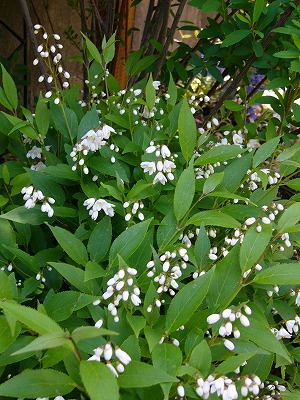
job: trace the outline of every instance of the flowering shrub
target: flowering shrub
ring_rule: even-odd
[[[78,89],[69,85],[72,79],[61,65],[59,35],[54,35],[55,45],[41,26],[36,26],[36,34],[42,33],[45,43],[37,48],[49,69],[49,76],[41,76],[53,85],[53,90],[39,97],[34,114],[24,108],[19,108],[16,87],[3,66],[0,100],[7,110],[0,113],[0,128],[5,144],[1,149],[5,160],[0,169],[2,188],[0,226],[0,291],[1,323],[0,357],[1,373],[0,395],[13,398],[100,399],[291,399],[299,399],[299,378],[296,367],[300,359],[298,344],[300,294],[299,231],[300,210],[299,195],[281,196],[285,187],[299,192],[299,178],[295,177],[300,160],[299,143],[281,139],[280,131],[264,129],[269,120],[246,122],[247,110],[241,124],[231,123],[241,105],[231,100],[226,103],[219,120],[215,117],[203,127],[197,127],[193,115],[201,106],[195,95],[189,98],[178,93],[171,75],[167,87],[149,77],[122,91],[105,67],[114,56],[114,38],[103,44],[101,54],[86,37],[89,99],[78,101]],[[61,90],[57,83],[59,73],[66,79]],[[129,73],[133,63],[130,58],[126,65]]]

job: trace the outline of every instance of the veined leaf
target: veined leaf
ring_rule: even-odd
[[[10,302],[6,302],[0,301],[0,306],[4,311],[6,313],[12,316],[32,330],[42,335],[48,333],[58,332],[59,333],[63,333],[62,328],[54,321],[46,315],[41,313],[36,310],[29,307]]]
[[[280,264],[263,270],[256,275],[253,280],[259,284],[282,285],[300,285],[300,263],[283,263],[285,264]]]
[[[187,222],[187,224],[192,224],[198,226],[202,224],[211,226],[220,226],[228,228],[237,228],[241,225],[240,224],[237,220],[230,216],[226,214],[216,210],[211,210],[207,211],[202,211],[192,216]]]
[[[8,101],[15,111],[17,109],[18,103],[18,99],[16,86],[12,78],[8,73],[2,64],[1,63],[2,71],[2,79],[4,91]]]
[[[65,345],[69,342],[69,343],[72,348],[70,340],[65,336],[67,335],[63,332],[55,332],[51,333],[48,333],[41,336],[37,338],[30,343],[24,347],[17,351],[12,354],[13,356],[19,354],[35,351],[42,350],[59,347]]]
[[[75,388],[76,384],[69,376],[62,372],[50,369],[39,369],[35,370],[25,370],[20,374],[13,377],[0,385],[0,395],[9,397],[35,399],[39,397],[53,397],[70,393]]]
[[[300,218],[300,203],[295,203],[290,206],[290,207],[286,209],[279,219],[278,221],[277,230],[278,232],[285,233],[286,230],[295,225],[299,222]]]
[[[180,176],[177,184],[175,189],[174,198],[174,211],[177,221],[183,218],[189,209],[192,203],[194,197],[195,191],[195,177],[193,165],[191,161],[188,168],[184,170]]]
[[[241,149],[239,146],[235,145],[221,145],[212,148],[196,159],[195,164],[195,166],[208,164],[209,163],[213,163],[225,161],[237,156],[238,155],[246,151],[246,149]]]
[[[231,32],[229,35],[228,34],[222,43],[221,46],[222,47],[230,46],[241,41],[250,34],[250,31],[248,30],[239,30],[237,31]]]
[[[192,113],[186,99],[184,99],[179,113],[178,123],[179,141],[183,155],[187,163],[191,159],[194,149],[196,142],[197,130],[195,121]]]
[[[112,372],[106,365],[102,363],[96,362],[80,361],[80,373],[82,380],[90,399],[93,400],[119,400],[119,390],[117,381]]]
[[[197,309],[199,307],[200,307],[209,289],[210,284],[215,270],[213,267],[210,271],[199,277],[193,281],[189,283],[178,292],[175,296],[171,302],[167,312],[166,319],[166,325],[165,330],[169,333],[173,332],[188,321]]]

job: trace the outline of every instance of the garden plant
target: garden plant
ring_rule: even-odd
[[[115,36],[104,38],[100,50],[83,32],[82,37],[83,63],[86,70],[87,98],[83,97],[63,64],[63,40],[57,33],[49,35],[39,23],[34,26],[39,55],[32,64],[44,63],[47,73],[39,77],[40,84],[46,80],[51,90],[41,91],[33,111],[20,106],[16,84],[5,68],[1,65],[0,110],[0,149],[2,161],[0,168],[0,268],[0,397],[23,399],[159,400],[168,399],[271,399],[296,400],[300,399],[299,348],[300,304],[300,269],[299,254],[300,232],[300,148],[299,137],[300,115],[300,44],[299,1],[212,1],[192,0],[189,4],[206,12],[217,11],[217,18],[208,20],[208,26],[198,32],[199,42],[193,50],[182,44],[164,56],[161,72],[157,75],[158,54],[144,55],[143,48],[130,54],[126,62],[129,86],[122,89],[107,68],[115,56]]]

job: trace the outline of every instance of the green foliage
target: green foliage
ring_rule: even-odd
[[[88,98],[79,100],[76,88],[57,89],[59,70],[54,77],[53,92],[38,96],[34,114],[18,105],[17,89],[6,69],[1,67],[0,103],[6,109],[0,113],[1,155],[6,162],[0,166],[0,264],[0,396],[14,398],[34,398],[62,396],[66,399],[121,399],[230,398],[260,398],[297,398],[299,391],[299,343],[300,267],[299,263],[300,221],[299,183],[300,145],[296,139],[299,127],[299,24],[294,18],[298,10],[281,27],[273,26],[291,2],[231,1],[231,14],[221,1],[192,0],[189,5],[205,12],[217,12],[224,23],[211,19],[198,35],[200,40],[187,59],[187,69],[180,64],[189,46],[178,45],[178,49],[167,55],[159,82],[154,67],[159,54],[143,55],[144,48],[131,53],[126,62],[126,70],[130,80],[127,90],[120,90],[118,82],[106,71],[115,53],[115,36],[104,38],[100,50],[87,36],[83,35],[87,73]],[[219,67],[232,77],[240,70],[238,89],[227,97],[215,91],[210,98],[206,95],[224,79]],[[253,77],[242,71],[245,59],[263,76],[271,93],[264,93],[256,87],[248,88]],[[184,90],[185,78],[198,78]],[[248,110],[257,106],[261,112],[254,116]],[[153,47],[159,52],[160,44],[152,40]],[[265,40],[270,40],[270,49],[266,50]],[[207,117],[207,109],[216,113]],[[146,77],[136,79],[141,72]]]

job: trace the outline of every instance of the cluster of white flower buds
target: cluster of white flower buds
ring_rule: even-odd
[[[74,146],[70,155],[75,163],[72,167],[73,172],[77,169],[77,165],[81,166],[85,175],[89,174],[89,170],[85,163],[85,158],[89,152],[95,152],[99,150],[106,145],[111,133],[115,133],[114,129],[108,125],[104,124],[100,129],[95,130],[93,129],[88,131],[75,146]]]
[[[143,221],[145,217],[144,216],[143,212],[141,211],[144,207],[144,203],[141,201],[135,201],[132,205],[131,211],[130,208],[131,204],[130,201],[126,201],[123,205],[124,209],[126,209],[125,221],[127,222],[129,221],[136,215],[140,221]]]
[[[204,399],[208,399],[210,395],[215,393],[218,397],[222,397],[223,400],[234,400],[239,398],[239,395],[235,380],[232,379],[225,376],[221,376],[217,378],[213,375],[209,375],[205,381],[203,378],[198,378],[196,382],[197,386],[195,390],[198,396]],[[242,397],[245,397],[253,395],[256,396],[259,394],[260,390],[264,388],[264,384],[262,383],[260,378],[256,375],[252,374],[251,376],[247,375],[237,378],[236,381],[242,381],[242,385],[240,388],[240,393]]]
[[[194,169],[195,173],[195,178],[198,179],[207,178],[215,172],[215,168],[219,167],[221,165],[218,161],[217,163],[211,164],[205,164],[205,165],[201,167],[197,167]]]
[[[63,45],[59,43],[61,37],[57,34],[48,35],[44,28],[41,25],[37,24],[34,27],[35,31],[34,31],[37,35],[40,31],[44,32],[42,36],[45,41],[45,44],[41,44],[37,47],[37,51],[41,59],[44,59],[45,63],[49,70],[49,74],[45,75],[41,75],[38,79],[39,82],[46,80],[48,84],[52,84],[52,82],[56,80],[59,74],[64,80],[62,87],[66,90],[69,86],[69,80],[70,76],[69,72],[64,69],[61,63],[62,57],[60,51],[63,47]],[[54,101],[55,104],[59,104],[60,100],[58,93],[57,92]],[[49,98],[53,95],[51,90],[45,93],[45,97]],[[39,62],[39,58],[35,58],[33,62],[36,66]],[[52,37],[53,39],[53,43],[49,42]]]
[[[94,355],[90,357],[87,361],[92,361],[101,362],[101,357],[106,365],[113,373],[115,377],[118,377],[119,373],[123,373],[125,369],[124,366],[128,365],[131,361],[131,357],[127,353],[117,346],[113,346],[110,341],[105,344],[93,350]]]
[[[64,400],[66,399],[62,396],[57,396],[52,400]],[[42,397],[44,398],[38,398],[35,400],[49,400],[49,398],[48,398]]]
[[[115,274],[113,278],[109,279],[107,283],[107,290],[103,293],[102,297],[105,301],[113,296],[113,300],[108,305],[108,309],[113,317],[115,322],[119,322],[119,318],[117,314],[118,310],[117,309],[121,301],[127,303],[130,299],[132,304],[137,307],[141,304],[140,290],[135,284],[135,277],[137,273],[137,270],[133,268],[128,267],[121,269]]]
[[[155,161],[146,161],[141,163],[140,165],[143,169],[145,174],[148,171],[149,175],[156,174],[153,180],[154,185],[159,182],[164,186],[168,180],[174,180],[173,170],[177,167],[174,162],[174,156],[171,155],[169,148],[165,145],[154,145],[154,141],[150,141],[150,146],[146,149],[146,153],[149,154],[155,153],[156,159]]]
[[[107,202],[106,200],[99,198],[100,199],[92,198],[88,198],[88,199],[84,201],[83,205],[87,207],[87,210],[89,210],[89,214],[93,220],[96,220],[100,211],[103,210],[105,214],[111,217],[113,217],[115,213],[113,207],[114,209],[115,205]]]
[[[54,209],[50,206],[55,203],[55,201],[52,197],[48,197],[44,196],[42,192],[40,190],[36,189],[31,185],[27,187],[23,187],[21,191],[21,194],[23,194],[23,198],[26,202],[25,201],[24,207],[29,209],[35,207],[36,203],[42,203],[41,206],[41,211],[47,213],[48,217],[52,217],[54,213]]]
[[[250,170],[248,170],[247,173],[249,176],[247,180],[249,190],[254,191],[259,187],[258,184],[261,183],[261,179],[257,173],[258,172],[253,172]],[[267,176],[268,183],[271,185],[277,184],[278,180],[280,179],[280,175],[278,172],[274,172],[272,177],[271,172],[269,169],[261,169],[261,172]]]
[[[152,260],[147,263],[147,267],[150,271],[146,274],[150,278],[154,277],[153,280],[158,286],[157,291],[158,295],[168,292],[172,297],[176,294],[175,292],[178,288],[177,280],[183,275],[181,269],[186,269],[187,265],[186,263],[189,259],[186,248],[180,248],[171,252],[167,251],[159,257],[160,262]],[[158,298],[154,302],[155,306],[159,308],[163,302]],[[148,313],[152,311],[153,305],[151,304],[147,309]]]
[[[11,272],[13,268],[13,267],[11,263],[6,266],[2,266],[0,269],[2,271],[8,270],[6,271]]]
[[[236,311],[232,308],[228,308],[224,310],[218,314],[212,314],[207,317],[207,323],[211,325],[215,324],[222,318],[222,324],[219,328],[218,333],[223,338],[233,335],[237,340],[240,336],[240,330],[232,324],[236,321],[239,320],[242,325],[246,327],[250,326],[250,322],[248,317],[244,314],[251,315],[252,311],[250,307],[246,305],[242,305],[244,306]],[[235,347],[233,343],[230,340],[226,339],[224,341],[224,345],[228,350],[232,351]],[[242,310],[244,310],[245,314],[242,313]]]

